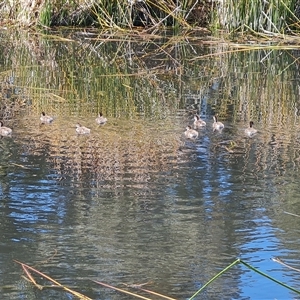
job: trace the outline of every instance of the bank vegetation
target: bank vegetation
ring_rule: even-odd
[[[170,27],[174,29],[179,28],[188,28],[203,27],[211,30],[224,29],[230,32],[235,31],[252,31],[267,34],[295,34],[299,31],[300,1],[296,0],[272,0],[268,1],[254,0],[242,0],[238,1],[232,0],[163,0],[159,1],[149,0],[72,0],[68,1],[62,0],[3,0],[1,4],[0,16],[3,24],[8,24],[28,27],[79,26],[93,26],[99,28],[111,28],[121,30],[129,30],[135,28],[145,28],[149,30]]]

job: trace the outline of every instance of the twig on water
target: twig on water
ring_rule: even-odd
[[[142,286],[149,284],[151,282],[145,282],[147,283],[137,284],[130,284],[122,283],[126,286],[131,288],[138,289],[140,290],[148,293],[154,295],[161,297],[165,299],[172,300],[177,300],[175,299],[170,297],[147,289],[142,288]]]
[[[113,289],[120,292],[136,297],[142,299],[146,300],[150,300],[152,299],[143,296],[132,293],[126,290],[122,289],[106,284],[102,282],[92,280],[96,283],[100,285],[102,285],[111,289]]]
[[[28,277],[28,281],[32,282],[35,286],[41,290],[46,287],[38,284],[36,282],[32,276],[29,270],[30,270],[38,274],[39,275],[55,284],[56,285],[52,287],[55,288],[60,288],[65,291],[66,291],[79,298],[79,299],[88,300],[92,300],[92,299],[80,293],[70,289],[69,288],[64,286],[55,280],[43,273],[24,263],[14,260],[16,263],[20,264]],[[47,286],[47,288],[51,288],[51,286]]]
[[[278,263],[286,267],[295,271],[300,272],[300,269],[295,268],[283,262],[280,258],[276,257],[272,258],[273,261]]]
[[[285,214],[288,214],[293,216],[300,217],[299,215],[288,212],[284,211]]]

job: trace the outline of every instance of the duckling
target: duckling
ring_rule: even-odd
[[[194,118],[194,128],[196,129],[201,127],[206,126],[206,122],[201,119],[198,115],[195,115]]]
[[[96,123],[100,124],[98,125],[103,125],[107,122],[107,118],[103,117],[102,113],[99,113],[98,117],[95,119]]]
[[[217,115],[213,116],[214,121],[213,125],[213,129],[214,131],[217,130],[222,130],[224,128],[224,124],[223,123],[218,121],[217,119]]]
[[[0,123],[0,135],[4,136],[8,136],[11,135],[12,131],[12,129],[7,127],[3,126],[3,122],[1,120]]]
[[[44,111],[43,113],[42,111],[40,119],[42,123],[48,123],[48,124],[52,122],[53,121],[53,117],[46,115]]]
[[[77,125],[76,123],[76,132],[79,134],[88,134],[90,133],[90,129],[86,127],[82,126],[78,123]]]
[[[250,121],[249,127],[245,129],[245,134],[249,137],[250,137],[254,136],[257,132],[257,130],[253,128],[254,122],[252,121]]]
[[[187,138],[192,139],[196,139],[198,136],[198,132],[195,130],[190,127],[192,126],[188,126],[187,125],[186,130],[184,133]]]

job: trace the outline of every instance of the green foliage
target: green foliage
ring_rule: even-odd
[[[41,25],[48,26],[52,25],[51,24],[51,20],[52,8],[51,1],[47,1],[45,5],[43,7],[40,13],[39,20]]]

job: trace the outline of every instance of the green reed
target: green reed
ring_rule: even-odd
[[[282,34],[288,32],[293,28],[295,28],[294,24],[298,21],[294,13],[296,0],[272,0],[268,1],[252,0],[251,1],[245,0],[238,1],[230,0],[226,0],[220,10],[220,14],[221,22],[229,31],[238,30],[244,31],[249,29],[255,32],[260,32],[268,34],[274,33],[277,34]]]
[[[238,259],[226,267],[205,284],[195,293],[188,299],[191,300],[193,299],[208,286],[211,284],[218,278],[233,267],[238,264],[241,264],[245,266],[249,269],[270,280],[296,293],[296,294],[300,294],[300,291],[288,285],[261,271],[247,263],[240,259]]]

